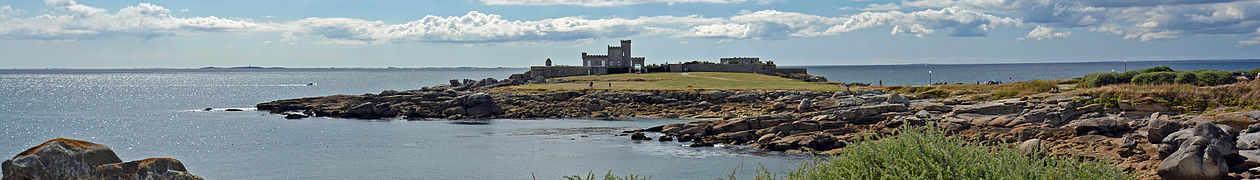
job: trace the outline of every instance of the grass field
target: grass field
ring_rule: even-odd
[[[580,76],[557,78],[572,81],[568,83],[533,84],[500,88],[500,90],[521,91],[556,91],[579,90],[602,90],[625,91],[650,90],[797,90],[820,91],[832,91],[845,90],[844,86],[838,84],[809,82],[767,75],[747,73],[701,72],[692,72],[690,73],[663,73]]]

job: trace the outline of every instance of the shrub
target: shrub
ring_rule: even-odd
[[[1121,83],[1130,83],[1132,78],[1140,74],[1142,74],[1142,72],[1136,71],[1127,71],[1125,72],[1120,74],[1119,78],[1121,79]]]
[[[1150,73],[1143,73],[1136,76],[1130,81],[1134,84],[1173,84],[1178,76],[1177,73],[1171,72],[1152,72]]]
[[[1253,75],[1258,74],[1260,74],[1260,68],[1254,68],[1252,69],[1244,71],[1247,72]]]
[[[1121,74],[1113,72],[1100,72],[1098,73],[1092,73],[1087,75],[1082,78],[1080,86],[1088,88],[1091,87],[1100,87],[1113,84],[1119,84],[1126,83],[1127,80],[1122,81]]]
[[[943,129],[932,127],[909,127],[900,129],[895,136],[872,138],[847,147],[837,156],[809,161],[798,169],[781,174],[774,174],[759,172],[757,179],[945,179],[1133,179],[1133,176],[1110,164],[1093,160],[1087,160],[1066,156],[1032,156],[1023,154],[1011,145],[986,146],[976,142],[946,137]]]
[[[1164,72],[1173,72],[1175,71],[1171,68],[1167,66],[1159,66],[1161,67],[1157,67],[1140,70],[1141,73]]]
[[[1232,77],[1232,73],[1228,71],[1218,70],[1197,70],[1193,71],[1198,79],[1197,85],[1204,86],[1213,86],[1232,83],[1236,80]]]
[[[1183,72],[1177,72],[1177,76],[1174,82],[1178,84],[1197,84],[1198,80],[1198,79],[1195,73],[1191,72],[1181,71]]]

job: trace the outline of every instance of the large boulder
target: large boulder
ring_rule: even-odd
[[[1099,135],[1116,136],[1130,130],[1130,126],[1128,125],[1127,120],[1121,117],[1104,117],[1102,118],[1097,118],[1077,120],[1067,125],[1070,127],[1079,135]]]
[[[478,93],[476,94],[466,95],[457,97],[451,101],[452,105],[461,107],[465,110],[463,115],[471,117],[494,117],[503,114],[504,110],[494,101],[493,95],[482,93]]]
[[[961,105],[955,106],[954,111],[956,113],[972,113],[986,115],[999,115],[1012,114],[1019,113],[1023,111],[1023,102],[1018,101],[1014,100],[1003,100],[1001,101],[992,101],[983,103],[968,105]]]
[[[4,161],[1,165],[3,173],[3,179],[140,179],[201,179],[200,177],[190,174],[178,160],[167,158],[154,158],[123,163],[111,149],[103,145],[78,140],[58,138],[51,140],[22,152],[11,159]]]
[[[887,98],[887,102],[893,104],[899,104],[908,105],[911,103],[910,100],[899,94],[892,94]]]
[[[1162,179],[1223,179],[1226,175],[1229,167],[1223,155],[1219,151],[1219,147],[1211,139],[1195,136],[1181,144],[1177,151],[1160,162],[1157,173]]]
[[[820,132],[813,132],[811,133],[805,133],[788,136],[763,145],[763,148],[776,151],[782,151],[808,148],[817,151],[823,151],[842,147],[844,144],[837,139],[827,134]]]
[[[1157,119],[1151,119],[1148,124],[1146,128],[1147,133],[1148,141],[1152,143],[1161,143],[1164,138],[1170,134],[1179,130],[1183,127],[1180,124],[1169,120]]]
[[[1166,147],[1175,145],[1176,149],[1160,162],[1157,172],[1163,179],[1219,179],[1224,178],[1230,167],[1228,159],[1241,159],[1239,152],[1236,147],[1234,138],[1219,126],[1208,122],[1203,122],[1190,129],[1175,132],[1163,139]],[[1174,149],[1168,148],[1161,148],[1161,154]]]

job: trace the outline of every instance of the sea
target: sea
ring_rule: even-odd
[[[655,179],[711,179],[733,175],[746,179],[760,170],[775,172],[794,169],[812,156],[762,151],[741,146],[689,147],[677,142],[632,141],[620,131],[697,120],[640,118],[613,121],[585,119],[496,119],[483,124],[441,120],[425,121],[314,118],[287,120],[281,116],[253,110],[253,104],[275,100],[339,94],[379,93],[383,90],[406,90],[446,83],[451,79],[507,78],[510,74],[524,72],[525,68],[387,68],[378,69],[313,68],[305,69],[0,69],[0,156],[8,157],[53,138],[80,139],[109,146],[125,161],[154,157],[169,157],[181,160],[191,173],[210,179],[560,179],[568,175],[604,174],[649,176]],[[924,64],[861,66],[806,66],[811,73],[839,82],[877,83],[882,80],[885,85],[913,85],[939,81],[963,83],[994,80],[998,81],[1071,78],[1094,72],[1167,66],[1180,70],[1208,69],[1235,70],[1260,67],[1260,60],[1203,60],[1199,61],[1157,61],[952,65]],[[223,111],[230,107],[247,111]]]

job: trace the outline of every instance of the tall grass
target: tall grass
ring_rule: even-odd
[[[930,98],[935,97],[946,97],[951,96],[964,95],[973,100],[992,100],[1022,97],[1035,94],[1048,92],[1059,84],[1068,80],[1044,81],[1046,80],[1033,80],[1035,81],[1016,82],[994,85],[954,84],[937,85],[927,86],[889,86],[883,87],[886,91],[907,94],[914,94],[920,97]]]
[[[1217,86],[1210,86],[1202,87],[1184,84],[1135,85],[1129,84],[1103,87],[1084,90],[1082,94],[1094,97],[1094,103],[1101,103],[1105,106],[1111,106],[1121,100],[1137,100],[1145,98],[1151,98],[1156,101],[1167,102],[1169,106],[1178,107],[1188,111],[1202,111],[1213,108],[1226,106],[1239,107],[1246,109],[1260,109],[1260,80]]]
[[[1067,156],[1051,156],[1045,157],[1025,155],[1011,145],[986,146],[976,142],[946,137],[944,131],[938,128],[926,127],[913,127],[900,130],[898,135],[869,140],[847,147],[837,156],[812,160],[803,165],[799,169],[783,173],[759,172],[757,179],[1131,179],[1135,177],[1110,164],[1092,160],[1084,160]]]

